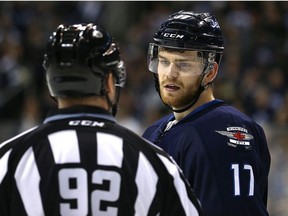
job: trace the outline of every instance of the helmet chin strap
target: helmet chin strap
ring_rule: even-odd
[[[108,92],[106,90],[105,83],[104,85],[104,80],[107,79],[108,79],[108,73],[105,78],[105,79],[102,80],[103,82],[102,81],[101,95],[105,95],[106,100],[109,107],[110,109],[111,107],[111,114],[115,117],[119,108],[118,106],[118,102],[120,97],[120,88],[119,86],[115,86],[115,95],[114,100],[111,100],[109,96],[108,97]]]
[[[115,117],[117,113],[119,106],[118,108],[118,103],[120,96],[120,87],[116,86],[116,92],[114,100],[115,102],[112,101],[109,97],[107,93],[105,93],[105,95],[107,102],[109,106],[110,108],[111,106],[111,112],[114,117]]]

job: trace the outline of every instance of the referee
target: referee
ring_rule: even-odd
[[[120,58],[119,48],[107,32],[97,24],[90,24],[60,25],[50,38],[47,44],[47,50],[44,61],[47,82],[51,96],[57,101],[58,109],[50,112],[42,124],[14,137],[0,145],[0,216],[40,216],[45,215],[82,216],[86,215],[103,216],[141,216],[152,215],[191,216],[202,215],[200,205],[180,171],[170,157],[160,149],[154,146],[127,129],[117,124],[114,117],[117,111],[120,88],[124,86],[126,74],[123,62]]]

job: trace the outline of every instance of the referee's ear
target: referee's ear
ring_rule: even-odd
[[[115,79],[112,72],[110,73],[109,73],[107,77],[105,83],[106,81],[106,92],[109,94],[114,94],[110,96],[114,96],[115,92]]]

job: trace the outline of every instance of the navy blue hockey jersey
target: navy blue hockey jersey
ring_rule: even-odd
[[[168,131],[164,132],[168,122],[174,120],[174,116],[172,114],[165,117],[155,123],[144,132],[143,137],[151,141],[165,150],[173,157],[183,171],[202,204],[204,215],[211,216],[265,216],[269,214],[266,209],[267,201],[267,188],[268,176],[270,165],[270,156],[264,132],[262,128],[250,118],[231,106],[224,104],[224,102],[219,100],[215,100],[202,106],[195,110],[169,129]]]
[[[117,124],[111,114],[99,108],[83,106],[59,110],[48,117],[43,124],[0,144],[0,216],[40,216],[45,215],[50,216],[59,215],[74,216],[89,215],[97,216],[102,215],[112,216],[177,215],[196,216],[201,215],[200,205],[193,192],[177,166],[166,153],[157,147],[145,141],[141,137]]]

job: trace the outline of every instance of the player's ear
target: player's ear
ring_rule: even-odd
[[[218,67],[219,67],[217,63],[215,62],[211,63],[209,63],[208,67],[208,71],[205,77],[205,83],[212,83],[216,77],[218,72]]]

